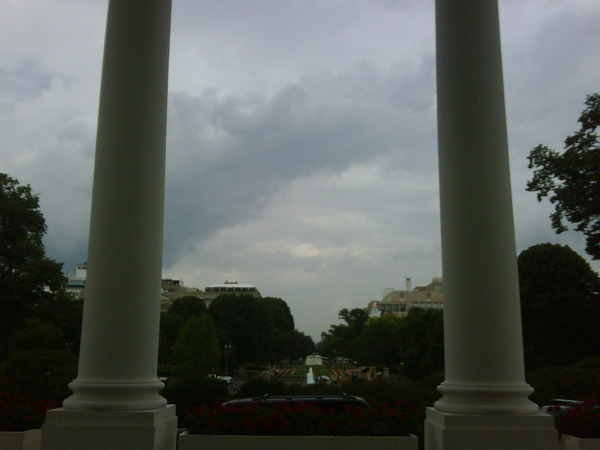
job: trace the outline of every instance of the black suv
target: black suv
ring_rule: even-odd
[[[231,400],[223,404],[223,406],[245,406],[249,405],[262,406],[275,406],[284,404],[290,406],[298,405],[302,403],[307,404],[314,405],[325,410],[330,410],[332,407],[337,413],[346,411],[346,407],[359,408],[365,410],[373,409],[363,398],[344,394],[340,395],[300,395],[272,396],[268,394],[260,397],[244,398]]]

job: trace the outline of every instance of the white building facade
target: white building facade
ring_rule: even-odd
[[[377,301],[370,301],[367,308],[369,317],[379,317],[383,315],[390,314],[401,317],[406,316],[412,307],[443,309],[444,305],[443,278],[437,277],[425,286],[419,286],[412,289],[411,286],[410,278],[407,278],[405,290],[396,290],[389,288],[383,291],[381,300]]]

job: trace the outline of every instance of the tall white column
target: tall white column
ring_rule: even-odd
[[[143,428],[149,426],[148,436],[151,442],[161,433],[174,444],[174,412],[159,394],[162,384],[157,378],[157,361],[159,326],[164,207],[166,121],[171,0],[111,0],[109,4],[102,74],[88,256],[88,269],[78,376],[69,386],[74,394],[64,401],[64,409],[49,412],[44,429],[45,448],[122,448],[134,434],[142,447],[146,448]],[[167,423],[169,431],[156,432],[156,422]],[[77,433],[94,437],[96,443],[86,443]],[[157,448],[168,448],[161,436]],[[118,411],[136,411],[127,414]]]
[[[518,281],[509,167],[497,0],[436,0],[438,130],[442,244],[445,298],[444,318],[446,379],[438,388],[443,396],[428,413],[428,448],[506,448],[517,441],[529,445],[543,435],[551,449],[556,443],[556,437],[546,417],[535,417],[532,421],[528,416],[537,415],[539,408],[527,398],[534,391],[525,381]],[[462,436],[465,441],[449,441],[447,436]],[[519,436],[527,435],[535,440],[518,441]],[[523,416],[515,421],[503,416]],[[498,434],[500,428],[509,432]]]

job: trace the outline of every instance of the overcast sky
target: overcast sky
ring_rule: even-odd
[[[434,277],[442,276],[439,214],[435,101],[434,7],[433,0],[174,0],[170,66],[164,276],[183,280],[186,285],[199,287],[231,280],[257,285],[263,295],[281,297],[290,305],[298,329],[316,338],[334,322],[341,308],[363,307],[388,287],[403,288],[407,275],[414,285],[425,285]],[[100,75],[107,0],[0,0],[0,169],[38,192],[49,229],[45,241],[48,256],[65,263],[65,271],[86,260]],[[500,0],[503,56],[517,244],[517,252],[541,242],[565,243],[585,257],[583,237],[574,233],[555,234],[550,227],[548,202],[538,203],[535,194],[524,191],[531,174],[525,157],[539,142],[561,150],[564,138],[578,128],[577,120],[587,94],[600,91],[600,3],[596,0]]]

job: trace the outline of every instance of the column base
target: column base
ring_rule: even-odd
[[[129,382],[117,381],[113,382],[99,381],[80,381],[76,379],[67,385],[74,393],[62,402],[65,407],[72,410],[117,411],[159,410],[167,405],[167,400],[158,393],[165,385],[157,379],[143,382]]]
[[[76,450],[137,449],[176,450],[177,420],[174,404],[160,409],[141,411],[93,411],[73,410],[62,408],[51,410],[46,413],[46,420],[42,428],[42,450]]]
[[[528,415],[472,415],[445,413],[440,412],[433,408],[428,408],[425,424],[425,450],[447,449],[476,450],[484,449],[489,450],[519,449],[524,450],[558,450],[559,446],[558,433],[554,426],[554,417],[540,413]]]
[[[455,414],[480,415],[490,414],[495,415],[525,415],[536,414],[539,410],[539,406],[527,398],[534,392],[532,387],[525,383],[519,384],[465,384],[445,381],[438,386],[438,390],[444,395],[433,405],[436,411]]]

